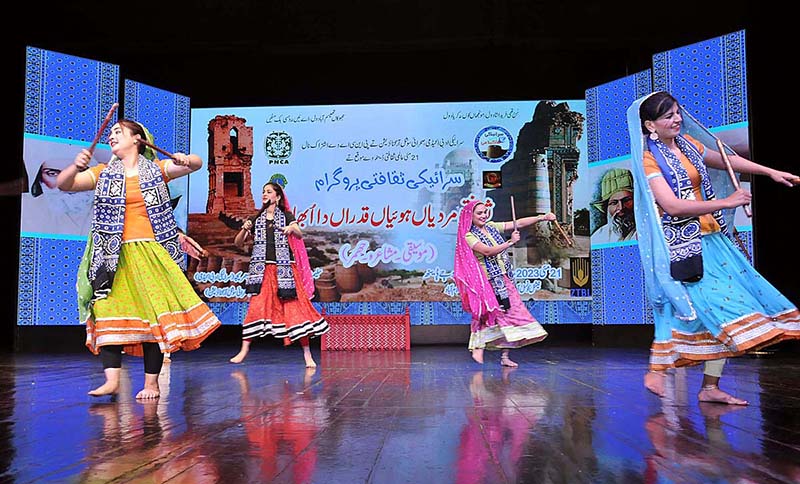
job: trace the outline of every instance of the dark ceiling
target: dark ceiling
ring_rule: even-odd
[[[43,6],[36,2],[37,16],[26,15],[25,29],[14,35],[16,46],[30,45],[119,64],[125,77],[190,96],[194,107],[220,106],[379,102],[561,98],[582,98],[584,90],[648,67],[652,54],[753,26],[746,0],[695,2],[687,13],[679,11],[677,3],[621,0],[609,2],[519,0],[363,1],[343,2],[250,0],[178,2],[144,0],[133,2],[97,2],[81,0]]]

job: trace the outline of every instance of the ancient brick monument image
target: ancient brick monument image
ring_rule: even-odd
[[[201,281],[195,281],[195,273],[219,273],[225,268],[224,274],[234,274],[240,271],[247,271],[249,260],[249,252],[238,249],[233,243],[237,231],[246,218],[256,213],[256,206],[251,187],[252,182],[251,171],[254,145],[253,140],[253,128],[246,125],[246,120],[236,116],[215,116],[208,124],[208,195],[205,213],[191,213],[188,218],[189,232],[210,254],[199,261],[190,259],[187,275],[201,295],[208,300],[225,300],[245,296],[225,293],[225,289],[241,285],[234,281]],[[213,285],[221,291],[216,295],[209,293],[204,294],[204,290]]]

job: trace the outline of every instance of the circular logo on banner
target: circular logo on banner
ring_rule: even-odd
[[[514,139],[510,132],[506,129],[500,126],[489,126],[480,130],[477,135],[474,142],[474,148],[478,156],[487,161],[494,163],[505,161],[513,152],[514,144]]]
[[[291,155],[293,142],[291,137],[288,133],[281,131],[273,131],[268,134],[265,141],[265,147],[266,153],[269,158],[283,159],[287,158]]]

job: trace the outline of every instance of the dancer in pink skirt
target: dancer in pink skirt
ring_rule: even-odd
[[[484,349],[502,349],[500,362],[502,366],[514,367],[519,366],[509,358],[509,350],[538,342],[546,338],[547,333],[526,308],[514,284],[511,259],[508,250],[521,238],[518,229],[543,221],[552,221],[557,218],[551,213],[539,216],[525,217],[513,222],[488,222],[489,212],[484,202],[469,201],[460,212],[454,267],[454,279],[461,296],[464,309],[472,314],[470,348],[474,361],[483,364]],[[512,230],[510,239],[506,241],[501,232]]]

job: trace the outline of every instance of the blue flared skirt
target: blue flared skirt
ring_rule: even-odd
[[[800,339],[800,313],[794,305],[759,273],[755,269],[729,238],[718,232],[702,236],[703,278],[696,283],[684,283],[697,318],[691,321],[682,321],[675,316],[671,304],[654,308],[655,338],[651,350],[650,364],[652,369],[657,370],[694,364],[708,360],[735,356],[788,339]]]

